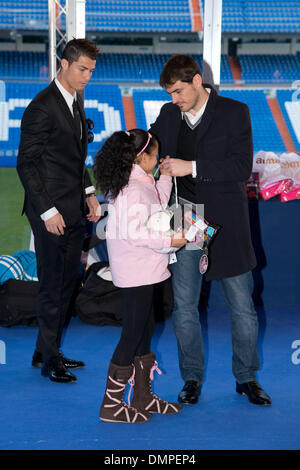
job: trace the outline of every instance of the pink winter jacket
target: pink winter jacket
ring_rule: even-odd
[[[156,253],[154,249],[170,248],[171,244],[171,236],[164,236],[160,233],[151,231],[146,227],[146,222],[151,214],[166,207],[170,196],[172,185],[172,177],[161,175],[156,184],[152,175],[148,175],[139,165],[134,164],[128,184],[119,194],[116,199],[110,201],[108,212],[109,216],[106,231],[106,236],[110,267],[114,284],[119,287],[131,287],[158,283],[170,277],[170,273],[168,269],[168,254]]]

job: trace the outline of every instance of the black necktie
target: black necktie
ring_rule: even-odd
[[[76,99],[74,99],[72,107],[73,107],[73,113],[75,124],[76,132],[80,139],[81,137],[81,120],[79,108],[78,104]]]

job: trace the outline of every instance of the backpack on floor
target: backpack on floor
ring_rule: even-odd
[[[89,268],[83,280],[82,286],[79,290],[75,303],[75,307],[76,313],[83,322],[94,325],[122,325],[121,310],[122,304],[121,293],[121,289],[114,285],[108,273],[109,263],[105,261],[101,262],[93,263]],[[173,294],[171,278],[158,285],[154,299],[154,311],[156,321],[164,321],[171,315],[173,308]],[[96,274],[103,271],[103,277]]]
[[[121,310],[121,292],[119,288],[115,286],[111,280],[96,274],[101,270],[105,271],[108,267],[108,262],[104,261],[91,264],[83,279],[82,285],[76,298],[75,303],[75,310],[82,322],[94,325],[121,325],[121,318],[120,314]]]
[[[9,327],[17,325],[37,326],[36,301],[39,287],[39,283],[35,281],[29,281],[10,279],[0,285],[0,326],[5,327]]]

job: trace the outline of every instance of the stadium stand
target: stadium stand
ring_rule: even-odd
[[[165,54],[141,54],[101,53],[91,81],[106,82],[134,82],[149,82],[156,83],[163,65],[171,55]],[[300,75],[300,53],[293,55],[289,54],[267,55],[239,55],[243,81],[247,84],[269,83],[278,84],[293,83]],[[46,53],[38,52],[0,51],[0,58],[1,78],[8,80],[48,80],[48,57]],[[227,84],[234,83],[227,56],[223,54],[221,58],[221,84]],[[195,59],[202,67],[202,55],[193,55]]]
[[[24,0],[20,1],[12,0],[1,1],[0,10],[0,29],[35,30],[47,30],[48,26],[48,0]]]
[[[262,149],[266,151],[285,152],[285,147],[281,137],[273,119],[267,100],[266,95],[264,90],[241,90],[223,89],[219,93],[224,96],[244,102],[249,106],[252,123],[253,138],[254,144],[254,150],[258,151]],[[133,95],[137,121],[137,125],[143,128],[148,128],[150,123],[154,121],[161,106],[165,102],[170,101],[169,95],[162,90],[140,89],[135,89]]]
[[[92,0],[86,3],[87,30],[96,31],[107,31],[111,32],[118,31],[134,32],[139,31],[151,32],[160,31],[166,31],[187,32],[192,31],[191,15],[188,0],[162,0],[158,2],[154,2],[151,0],[120,0],[117,2],[113,0]],[[2,2],[0,10],[0,28],[35,29],[46,30],[48,27],[48,0],[31,0],[15,1],[10,1]],[[172,11],[172,17],[170,17],[170,11]]]
[[[149,51],[144,53],[101,53],[93,76],[85,94],[85,104],[87,116],[95,121],[95,140],[89,147],[89,164],[108,135],[115,130],[126,128],[125,119],[123,88],[131,88],[136,122],[138,127],[147,128],[155,118],[162,104],[171,98],[157,86],[162,67],[171,54],[163,53],[154,54]],[[300,78],[300,52],[293,54],[269,54],[250,53],[249,48],[245,54],[240,53],[237,58],[241,74],[238,80],[233,78],[232,63],[224,53],[221,57],[221,94],[248,103],[252,120],[255,151],[260,150],[283,152],[287,147],[267,97],[268,90],[273,86],[287,87]],[[149,33],[188,33],[193,32],[192,1],[188,0],[89,0],[86,4],[87,31]],[[0,117],[2,125],[0,131],[0,166],[4,161],[13,166],[16,159],[20,122],[24,109],[30,100],[48,81],[48,56],[46,52],[0,50]],[[224,33],[300,33],[300,2],[295,0],[223,0],[223,10],[222,29]],[[45,37],[48,27],[48,0],[7,0],[0,3],[0,29],[32,31],[41,31]],[[299,107],[293,102],[294,90],[278,89],[275,95],[278,101],[277,105],[296,149],[300,151],[300,118]],[[202,54],[192,55],[202,67]],[[262,84],[266,89],[247,89],[248,85],[254,87]],[[202,4],[200,10],[203,14],[204,0],[199,0]],[[222,89],[223,85],[236,88]]]
[[[168,31],[185,32],[192,31],[191,15],[188,1],[184,0],[164,0],[157,2],[150,0],[132,0],[115,2],[114,0],[95,0],[87,5],[87,30],[116,31],[124,31],[129,32],[142,31],[149,32]]]
[[[138,127],[146,129],[149,128],[150,124],[154,121],[159,112],[159,110],[163,103],[170,101],[170,97],[164,90],[160,89],[133,89],[133,98],[134,102],[137,125]]]
[[[171,55],[165,54],[119,54],[115,53],[109,54],[100,54],[92,80],[102,82],[152,82],[157,83],[160,72],[164,64]],[[36,52],[0,51],[0,58],[1,78],[8,80],[48,80],[48,57],[46,53]],[[229,64],[226,56],[222,54],[221,65],[221,77],[222,83],[233,83],[233,80]],[[202,55],[193,55],[196,61],[202,66]]]
[[[86,90],[85,99],[86,115],[97,123],[94,143],[90,144],[89,149],[90,155],[94,156],[103,140],[113,131],[125,128],[125,124],[120,87],[116,85],[91,85]],[[278,151],[285,151],[285,148],[270,111],[264,90],[241,90],[223,89],[220,93],[225,96],[245,102],[249,107],[252,120],[255,152],[260,149]],[[9,110],[9,121],[2,124],[9,127],[9,146],[7,140],[0,140],[0,156],[16,156],[20,130],[19,129],[20,121],[24,110],[31,98],[43,88],[43,84],[38,84],[7,82],[6,87],[6,99]],[[133,97],[137,123],[138,127],[147,128],[157,115],[162,104],[171,99],[165,91],[158,89],[133,89]],[[291,99],[291,91],[282,90],[278,92],[285,119],[290,124],[290,130],[294,135],[295,144],[299,146],[296,136],[284,107],[284,102]]]
[[[277,99],[281,108],[281,110],[288,128],[294,144],[297,151],[300,152],[300,110],[299,91],[293,90],[277,90]]]
[[[272,83],[276,84],[281,83],[291,83],[300,76],[300,54],[298,53],[294,55],[287,54],[269,55],[264,54],[258,55],[239,55],[239,59],[242,72],[242,78],[245,83]]]
[[[46,86],[40,83],[29,83],[7,82],[5,85],[5,94],[6,96],[4,104],[0,109],[0,113],[2,132],[2,136],[0,139],[0,165],[6,162],[7,166],[14,166],[16,161],[20,136],[20,124],[23,113],[26,107],[34,96]],[[113,131],[125,128],[125,123],[122,102],[121,89],[116,85],[91,85],[85,90],[85,110],[87,117],[93,120],[96,124],[94,135],[94,142],[89,145],[89,155],[94,156],[103,142]]]
[[[222,29],[224,32],[257,33],[284,33],[288,32],[293,33],[300,32],[300,6],[299,1],[291,0],[223,0]],[[202,4],[204,5],[204,0],[202,0]]]
[[[285,152],[285,147],[281,137],[273,119],[267,100],[266,91],[262,90],[226,90],[224,89],[220,91],[221,95],[246,103],[249,107],[252,125],[254,151],[263,150],[268,151],[281,152]]]
[[[122,32],[192,32],[192,14],[189,0],[162,0],[154,2],[149,0],[94,0],[89,0],[86,5],[87,19],[87,31]],[[223,0],[223,15],[222,20],[224,32],[282,33],[286,32],[293,33],[300,32],[300,8],[299,1],[293,0]],[[13,0],[1,2],[0,11],[0,29],[48,30],[47,18],[48,10],[47,0],[26,0],[18,1]],[[205,0],[201,0],[203,6]]]

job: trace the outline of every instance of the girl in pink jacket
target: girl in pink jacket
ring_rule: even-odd
[[[182,407],[177,403],[170,403],[158,397],[152,392],[151,385],[154,369],[160,373],[154,355],[151,351],[151,341],[155,328],[153,300],[158,288],[170,275],[168,268],[168,254],[155,251],[184,245],[186,241],[181,234],[174,236],[164,235],[160,232],[154,232],[147,228],[147,220],[153,213],[166,207],[170,196],[172,185],[171,177],[166,175],[162,168],[160,178],[156,183],[151,173],[157,163],[158,143],[155,137],[142,129],[134,129],[128,132],[115,132],[105,143],[97,155],[94,171],[97,182],[103,195],[110,199],[106,236],[110,267],[114,284],[122,289],[122,331],[120,339],[110,362],[104,398],[100,410],[100,419],[109,422],[139,423],[148,421],[153,413],[168,414],[176,414]],[[125,388],[128,381],[135,388],[131,405],[129,396],[128,405],[123,398]]]

